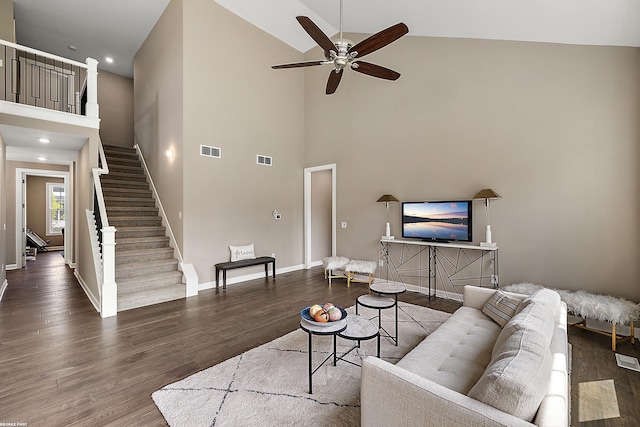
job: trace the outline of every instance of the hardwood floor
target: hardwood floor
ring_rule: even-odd
[[[30,426],[108,425],[117,426],[162,426],[166,424],[150,397],[155,390],[296,329],[299,324],[299,310],[311,302],[329,301],[346,307],[353,304],[357,296],[366,292],[366,285],[356,284],[349,289],[339,280],[330,287],[325,283],[321,269],[280,274],[276,281],[261,279],[229,286],[226,292],[214,290],[203,291],[196,297],[118,313],[117,318],[100,319],[59,253],[39,253],[36,261],[30,261],[25,269],[7,272],[9,286],[0,305],[0,423],[26,423]],[[570,341],[573,345],[572,412],[573,426],[639,426],[640,412],[636,403],[640,397],[640,373],[618,368],[606,338],[594,333],[571,329]],[[621,417],[582,423],[578,422],[579,382],[614,379]],[[458,303],[440,299],[430,300],[422,295],[407,292],[400,297],[404,301],[450,312],[458,308]],[[628,342],[620,345],[619,353],[640,357],[640,345],[631,346]]]

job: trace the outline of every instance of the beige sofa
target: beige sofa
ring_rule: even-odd
[[[566,322],[566,306],[555,292],[546,289],[530,296],[499,293],[492,289],[466,286],[464,290],[464,304],[443,324],[394,365],[378,358],[368,357],[363,361],[361,380],[361,426],[485,426],[552,426],[565,427],[569,425],[568,349]],[[487,301],[515,301],[515,312],[501,320],[502,326],[484,313],[490,313]]]

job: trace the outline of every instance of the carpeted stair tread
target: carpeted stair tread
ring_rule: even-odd
[[[117,239],[140,237],[165,236],[166,234],[166,228],[163,226],[146,226],[132,227],[120,226],[117,230]]]
[[[161,248],[154,248],[140,249],[122,250],[116,252],[116,266],[120,264],[143,262],[154,260],[174,258],[174,249],[170,247],[165,247]]]
[[[118,239],[116,236],[116,258],[120,252],[129,250],[140,249],[152,249],[169,247],[169,238],[166,236],[153,236],[149,237],[130,238]]]
[[[148,276],[148,275],[153,274],[166,273],[178,271],[178,262],[175,258],[165,259],[146,261],[142,263],[116,264],[116,282],[125,279],[135,279]]]
[[[126,226],[140,225],[143,226],[158,226],[162,224],[162,218],[155,216],[123,216],[121,217],[113,217],[109,219],[110,225],[118,227],[119,225]]]
[[[171,301],[185,298],[186,294],[186,289],[184,285],[180,284],[181,285],[165,286],[149,291],[141,291],[123,294],[118,296],[118,312],[124,311],[128,310]]]
[[[142,188],[130,188],[108,187],[103,187],[103,196],[116,197],[119,195],[123,195],[139,197],[151,197],[152,195],[151,190]]]
[[[147,207],[150,206],[152,207],[155,206],[155,201],[151,198],[139,197],[141,198],[131,197],[105,196],[104,198],[105,204],[107,208],[112,207],[143,206]]]
[[[128,181],[124,180],[103,178],[109,175],[103,175],[101,182],[103,188],[117,187],[120,188],[131,188],[144,189],[148,190],[149,186],[147,182]]]
[[[117,280],[119,292],[125,293],[143,289],[153,288],[155,286],[165,286],[173,284],[182,284],[182,272],[178,270],[174,271],[164,272],[142,275],[144,276],[129,277]]]
[[[107,214],[109,218],[117,216],[157,216],[158,212],[158,208],[154,206],[106,206]]]
[[[146,176],[142,173],[127,172],[117,171],[110,169],[109,174],[102,176],[104,181],[104,179],[108,180],[112,179],[129,181],[133,181],[146,182]]]

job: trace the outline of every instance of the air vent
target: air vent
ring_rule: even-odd
[[[273,165],[272,164],[272,157],[261,155],[257,155],[257,164],[269,166]]]
[[[217,147],[202,145],[200,145],[200,154],[203,156],[218,158],[221,158],[221,149]]]

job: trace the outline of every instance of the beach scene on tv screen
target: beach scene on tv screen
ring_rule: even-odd
[[[408,203],[404,204],[403,213],[403,236],[411,238],[452,240],[468,240],[468,202],[452,202],[450,203]]]

